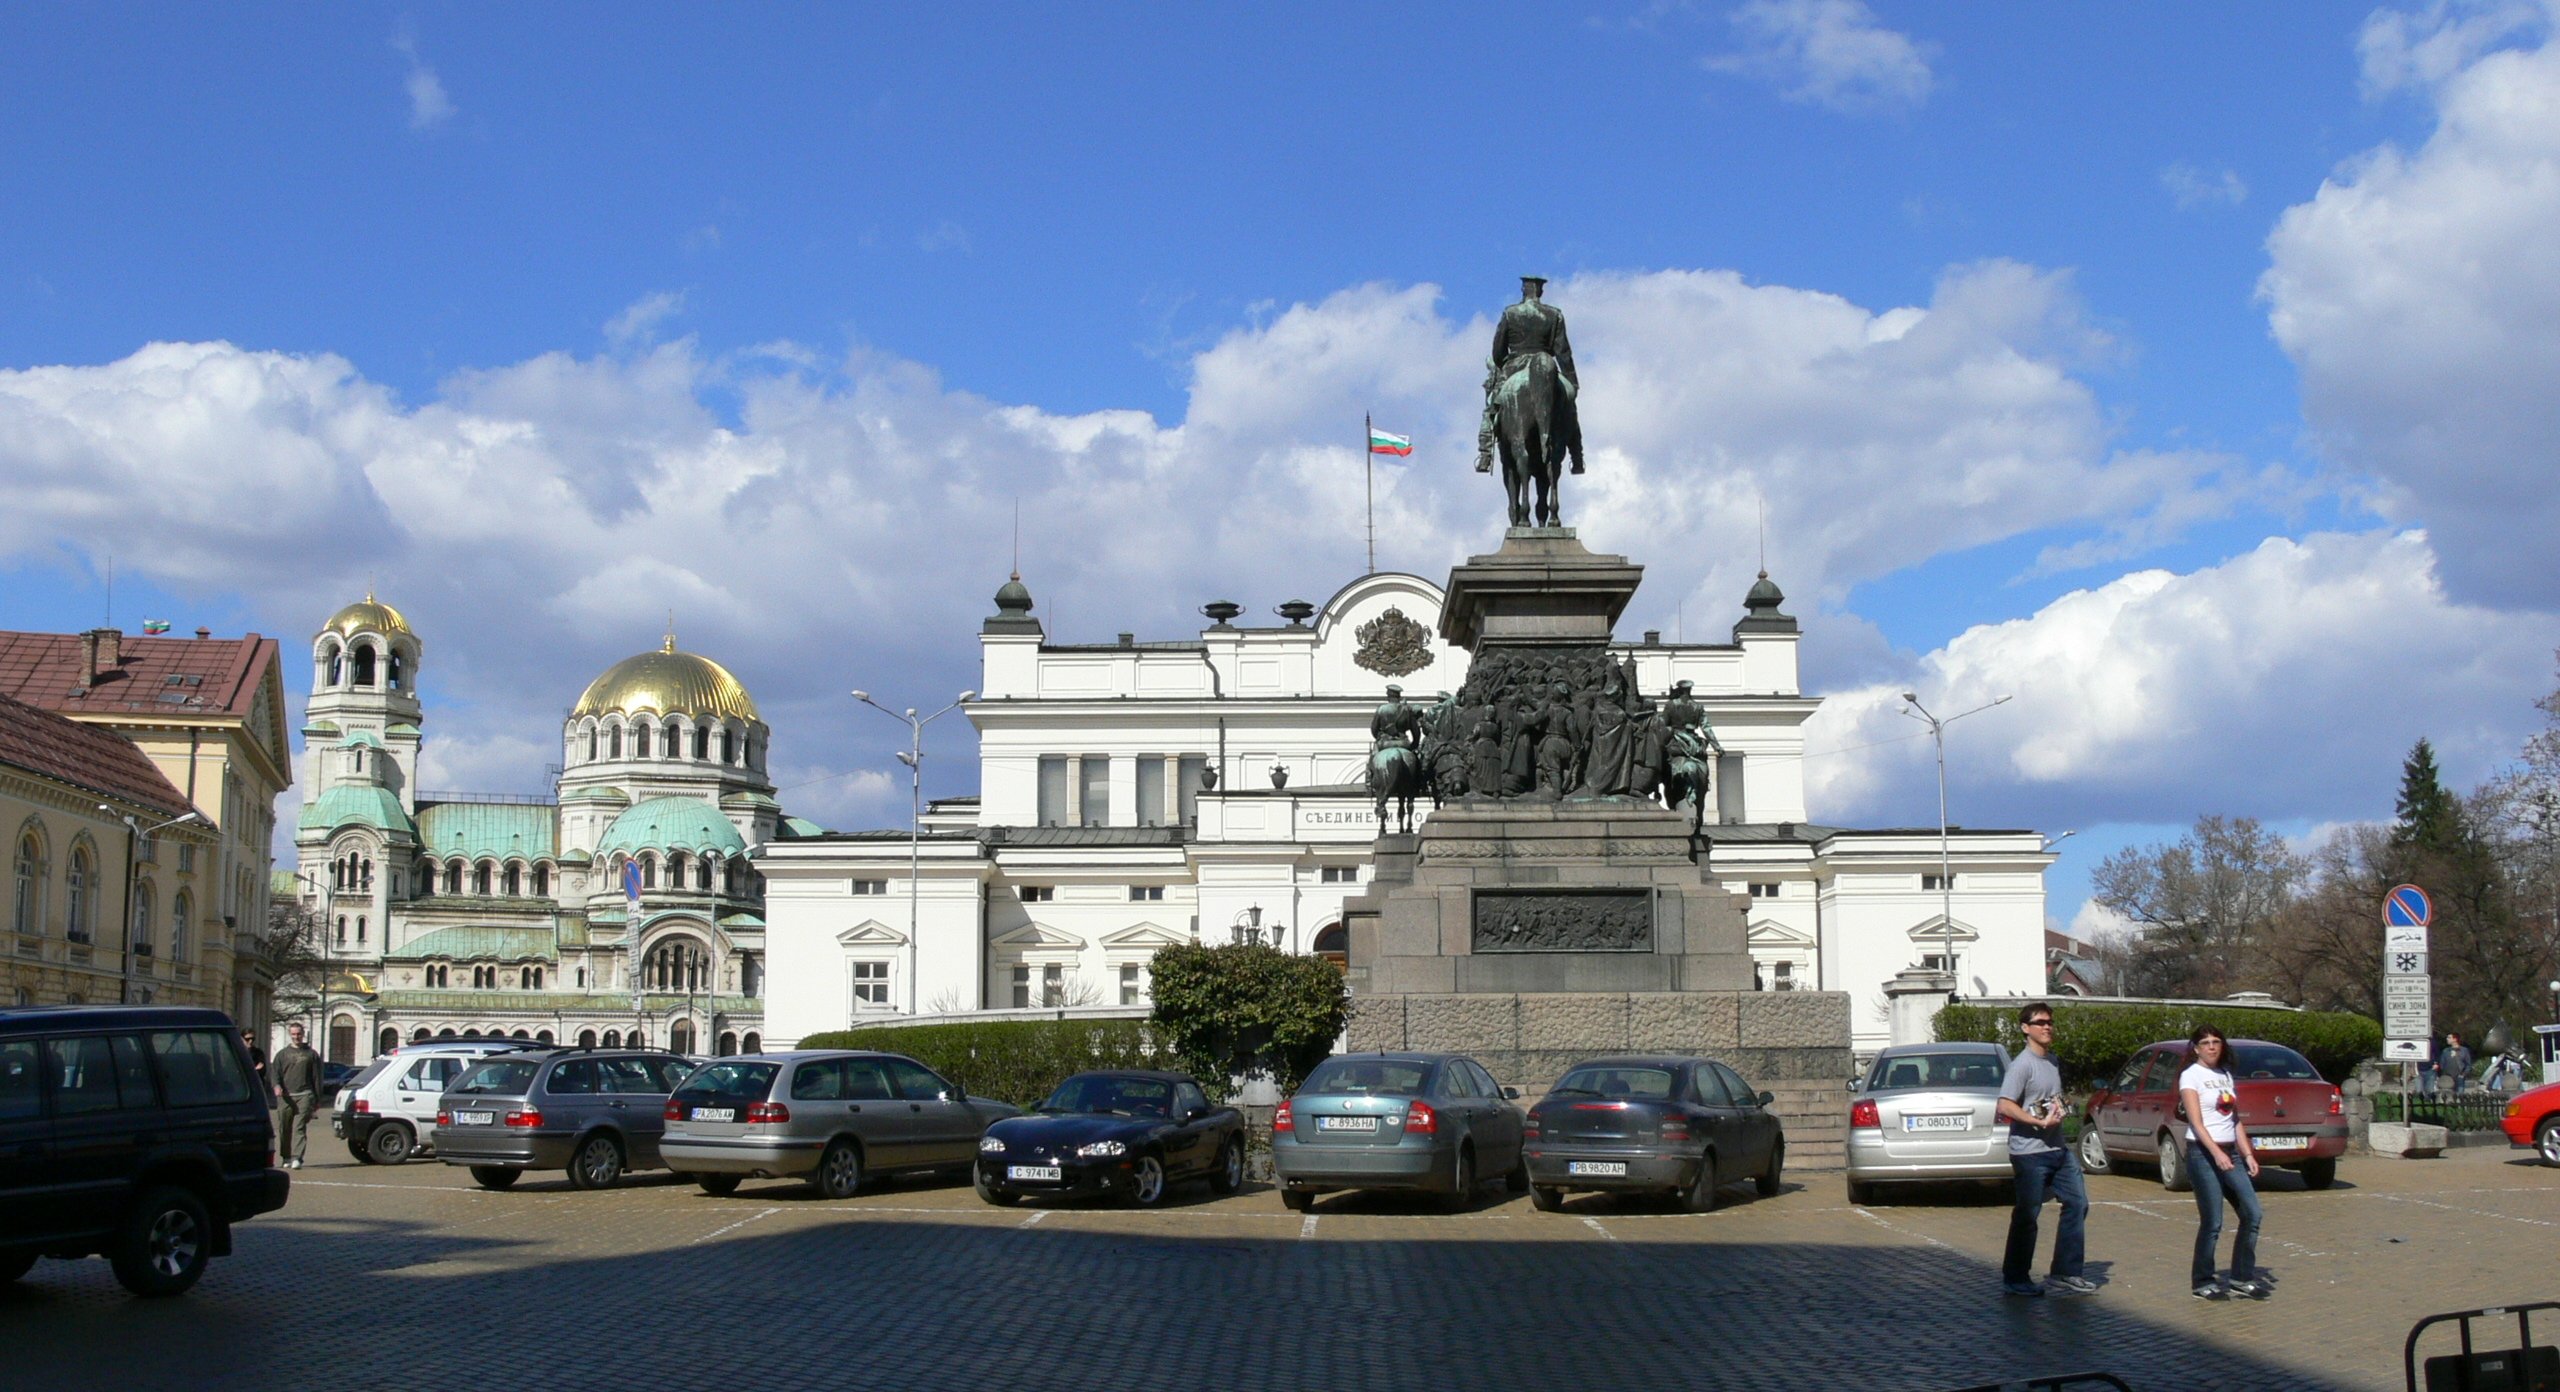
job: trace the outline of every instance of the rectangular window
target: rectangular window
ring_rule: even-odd
[[[1950,875],[1942,878],[1939,874],[1928,873],[1921,876],[1921,887],[1924,892],[1940,892],[1952,889],[1954,877]]]
[[[1111,758],[1103,754],[1087,754],[1082,757],[1081,824],[1088,827],[1112,825],[1110,784]]]
[[[251,1094],[249,1079],[229,1035],[216,1031],[166,1031],[149,1035],[150,1048],[157,1061],[168,1106],[173,1108],[236,1102],[247,1099]],[[446,1077],[438,1077],[435,1089],[440,1092]]]
[[[1064,756],[1049,755],[1038,758],[1036,823],[1042,826],[1071,825],[1071,791],[1068,759]]]
[[[888,884],[887,880],[857,879],[852,882],[852,893],[857,896],[885,896],[888,892]]]
[[[1047,1007],[1062,1007],[1065,1003],[1064,968],[1062,964],[1053,963],[1042,966],[1042,1006]]]
[[[150,864],[157,864],[157,842],[150,838],[139,838],[136,858],[139,863]]]
[[[1752,882],[1748,884],[1749,896],[1756,899],[1773,899],[1779,897],[1779,887],[1776,883]]]
[[[1128,888],[1128,899],[1133,902],[1154,902],[1163,901],[1165,894],[1164,887],[1160,885],[1133,885]]]
[[[0,1040],[0,1122],[29,1120],[40,1115],[42,1108],[41,1067],[38,1060],[38,1042],[32,1039]]]
[[[889,984],[890,962],[883,960],[861,960],[850,963],[852,986],[852,997],[857,1007],[886,1008],[890,1005]]]
[[[181,843],[178,852],[178,870],[182,873],[192,872],[194,868],[195,852],[195,845]]]
[[[1196,825],[1198,820],[1197,804],[1208,765],[1206,756],[1186,754],[1180,757],[1177,778],[1176,802],[1178,819],[1183,825]]]
[[[1028,964],[1015,964],[1011,970],[1011,1002],[1014,1008],[1028,1008],[1031,1004],[1030,968]]]
[[[1136,819],[1140,826],[1159,826],[1165,824],[1165,762],[1161,756],[1139,756],[1136,762]]]
[[[1794,964],[1788,961],[1780,961],[1773,964],[1773,971],[1775,988],[1782,991],[1797,989],[1799,984],[1794,976],[1793,970]]]
[[[1929,953],[1922,956],[1920,963],[1923,970],[1952,973],[1956,969],[1952,956],[1936,953]]]
[[[1042,903],[1053,902],[1055,898],[1055,885],[1024,885],[1018,887],[1019,897],[1023,903]]]
[[[1350,866],[1326,866],[1320,868],[1320,882],[1327,884],[1354,884],[1358,882],[1358,868]]]
[[[1120,1004],[1125,1006],[1140,1004],[1142,988],[1141,977],[1142,969],[1139,964],[1130,963],[1119,966]]]

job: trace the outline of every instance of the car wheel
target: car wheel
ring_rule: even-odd
[[[185,1292],[199,1279],[209,1259],[214,1228],[204,1204],[191,1191],[167,1186],[146,1193],[128,1216],[110,1257],[115,1277],[133,1295],[164,1298]]]
[[[482,1188],[501,1191],[509,1189],[517,1183],[523,1172],[516,1169],[498,1166],[471,1166],[469,1172],[474,1181]]]
[[[2308,1162],[2299,1168],[2307,1187],[2316,1190],[2329,1188],[2335,1181],[2338,1163],[2333,1159],[2323,1159]]]
[[[1853,1179],[1846,1181],[1846,1198],[1848,1203],[1854,1206],[1871,1206],[1875,1201],[1877,1190],[1875,1185]]]
[[[1284,1207],[1290,1211],[1303,1212],[1311,1209],[1317,1196],[1310,1190],[1282,1187],[1281,1196]]]
[[[1505,1177],[1505,1188],[1507,1193],[1515,1196],[1530,1192],[1532,1186],[1524,1152],[1520,1155],[1511,1171]]]
[[[1162,1158],[1150,1152],[1139,1156],[1133,1169],[1129,1199],[1134,1206],[1145,1208],[1155,1207],[1162,1202],[1169,1187]]]
[[[1561,1211],[1565,1203],[1566,1191],[1560,1187],[1550,1186],[1533,1186],[1530,1192],[1533,1206],[1540,1211],[1549,1212]]]
[[[29,1250],[0,1254],[0,1286],[12,1283],[24,1276],[33,1266],[39,1257],[39,1253]]]
[[[1470,1146],[1461,1145],[1454,1160],[1451,1191],[1444,1197],[1443,1206],[1450,1211],[1464,1211],[1472,1202],[1477,1184],[1473,1151]]]
[[[823,1154],[812,1182],[822,1197],[833,1200],[849,1199],[857,1193],[864,1181],[864,1167],[860,1149],[849,1140],[839,1139],[830,1145]]]
[[[2077,1144],[2079,1161],[2085,1173],[2105,1173],[2110,1169],[2111,1158],[2105,1147],[2102,1133],[2098,1128],[2093,1114],[2084,1119]]]
[[[997,1189],[981,1174],[973,1177],[973,1187],[977,1196],[984,1202],[992,1206],[1003,1207],[1017,1206],[1022,1199],[1020,1194]]]
[[[1708,1151],[1702,1157],[1697,1174],[1692,1184],[1677,1196],[1679,1209],[1692,1214],[1709,1212],[1717,1206],[1719,1196],[1714,1152]]]
[[[2560,1165],[2560,1115],[2541,1122],[2535,1134],[2537,1152],[2545,1164]]]
[[[724,1197],[733,1194],[740,1186],[743,1177],[735,1174],[701,1174],[693,1177],[695,1183],[703,1193],[717,1197]]]
[[[1773,1143],[1768,1163],[1763,1173],[1755,1179],[1756,1192],[1763,1198],[1778,1197],[1782,1187],[1784,1148],[1783,1142]]]
[[[1219,1167],[1211,1176],[1210,1185],[1213,1192],[1220,1195],[1232,1195],[1240,1192],[1244,1184],[1246,1167],[1244,1146],[1240,1137],[1230,1138],[1222,1152]]]
[[[2160,1181],[2164,1189],[2174,1192],[2185,1192],[2189,1187],[2182,1150],[2173,1136],[2164,1132],[2157,1140],[2157,1159]]]
[[[581,1143],[571,1157],[568,1176],[572,1188],[579,1190],[599,1190],[612,1187],[620,1178],[624,1165],[624,1157],[620,1146],[610,1135],[596,1135]]]
[[[371,1165],[377,1163],[366,1145],[350,1141],[347,1146],[350,1156],[361,1165]]]
[[[365,1149],[373,1163],[385,1165],[398,1165],[409,1159],[415,1148],[414,1139],[406,1125],[394,1123],[377,1128],[367,1139]]]

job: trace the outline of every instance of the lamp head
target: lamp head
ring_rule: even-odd
[[[964,690],[957,695],[956,703],[965,703],[976,699],[978,693],[974,690]]]
[[[1910,703],[1917,704],[1917,698],[1916,693],[1907,691],[1901,694],[1901,699]]]
[[[867,691],[857,689],[850,692],[851,698],[861,701],[868,702],[871,698]]]

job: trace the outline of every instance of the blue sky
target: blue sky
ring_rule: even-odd
[[[2558,253],[2511,229],[2549,224],[2551,14],[2538,5],[2117,7],[1756,2],[1550,7],[821,7],[19,8],[0,17],[0,511],[0,625],[70,629],[103,611],[98,572],[118,553],[118,614],[299,636],[371,582],[427,631],[444,785],[538,783],[549,722],[602,663],[648,644],[666,611],[764,698],[812,811],[841,824],[897,818],[888,736],[841,708],[864,668],[956,690],[1024,499],[1026,573],[1063,638],[1180,631],[1201,599],[1323,598],[1359,564],[1356,525],[1293,501],[1348,474],[1361,410],[1421,441],[1381,516],[1387,562],[1428,573],[1492,538],[1493,500],[1464,469],[1467,359],[1524,270],[1550,275],[1596,380],[1586,419],[1626,486],[1596,484],[1585,535],[1656,567],[1633,621],[1715,631],[1733,618],[1765,498],[1773,569],[1808,619],[1807,676],[1835,700],[1814,743],[1835,749],[1901,734],[1889,694],[2021,695],[1958,746],[1958,819],[2084,829],[2053,881],[2057,916],[2073,916],[2095,855],[2214,811],[2262,815],[2293,831],[2386,813],[2399,750],[2431,733],[2458,778],[2485,776],[2531,727],[2560,627],[2529,558],[2551,501],[2541,461]],[[1907,742],[1817,778],[1817,818],[1929,821],[1934,795]],[[166,500],[197,487],[219,500],[215,525]]]

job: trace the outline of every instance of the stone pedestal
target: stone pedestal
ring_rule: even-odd
[[[1953,974],[1915,966],[1902,971],[1884,985],[1889,1007],[1889,1043],[1894,1046],[1934,1042],[1934,1017],[1953,997],[1957,982]]]
[[[1621,556],[1589,552],[1570,527],[1513,527],[1497,553],[1476,555],[1452,570],[1439,625],[1440,634],[1451,644],[1475,652],[1485,645],[1600,645],[1610,642],[1615,624],[1641,581],[1643,568]]]

